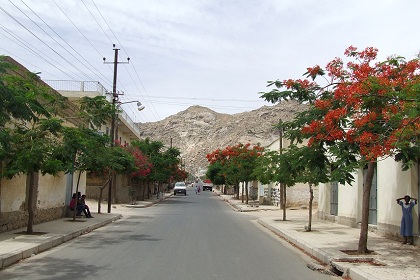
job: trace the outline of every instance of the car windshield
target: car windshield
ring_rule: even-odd
[[[177,186],[185,186],[185,183],[183,182],[178,182],[174,185]]]

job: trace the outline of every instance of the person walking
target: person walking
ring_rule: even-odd
[[[402,198],[400,198],[396,199],[397,203],[402,207],[402,213],[401,226],[400,233],[403,237],[403,244],[408,244],[413,245],[413,228],[412,209],[417,203],[417,199],[413,198],[412,198],[408,195],[406,195]],[[404,199],[404,202],[400,201]]]

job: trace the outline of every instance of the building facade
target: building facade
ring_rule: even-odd
[[[396,202],[396,199],[409,195],[415,198],[419,198],[420,189],[419,176],[420,171],[418,163],[410,169],[402,172],[401,163],[395,162],[392,158],[388,158],[378,162],[376,168],[370,196],[369,211],[369,229],[384,236],[395,237],[399,236],[400,225],[402,213],[401,208]],[[320,185],[319,193],[318,212],[318,217],[354,227],[358,227],[361,221],[362,201],[364,174],[364,170],[360,170],[354,174],[355,180],[351,185],[346,184],[342,185],[335,182]],[[415,235],[419,235],[419,204],[413,210],[413,221],[414,225],[413,232]]]

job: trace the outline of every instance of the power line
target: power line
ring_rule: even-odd
[[[4,51],[4,52],[9,54],[14,58],[18,58],[20,62],[21,61],[22,61],[29,65],[31,65],[36,68],[42,71],[42,73],[47,73],[54,77],[57,77],[55,78],[60,79],[60,77],[56,76],[56,75],[49,72],[32,63],[27,61],[19,56],[12,53],[6,50],[1,47],[0,48],[0,49]]]
[[[112,45],[113,43],[111,39],[105,31],[101,25],[93,14],[89,8],[85,3],[83,0],[81,0],[81,1],[91,16],[95,21],[105,35],[109,40]],[[118,81],[123,89],[124,89],[124,85],[123,85],[122,81],[118,80]]]
[[[190,97],[186,97],[162,96],[153,96],[150,98],[154,98],[171,99],[177,99],[196,100],[210,101],[219,102],[256,102],[256,100],[234,99],[223,99],[205,98]]]
[[[68,46],[81,58],[91,67],[90,70],[94,70],[95,71],[91,71],[100,79],[102,79],[101,82],[108,79],[102,74],[102,72],[97,69],[87,60],[76,50],[63,38],[49,25],[32,9],[22,0],[21,0],[28,9],[34,14],[55,34]],[[84,67],[89,68],[89,67],[73,55],[73,54],[66,50],[66,51],[81,63]],[[65,48],[53,38],[49,36],[62,47],[63,47],[64,50]],[[101,74],[103,78],[100,77]],[[95,73],[99,73],[99,75],[97,74]]]
[[[13,37],[15,40],[12,39],[3,34],[3,35],[11,41],[37,56],[42,60],[49,64],[65,75],[69,77],[74,80],[77,80],[68,73],[64,72],[63,69],[68,69],[52,58],[47,55],[43,56],[36,52],[37,51],[42,53],[41,51],[32,45],[30,46],[27,45],[24,40],[19,37],[2,25],[0,23],[0,26],[5,32],[9,34],[9,36]],[[45,57],[49,58],[51,61],[45,59]],[[55,63],[51,63],[52,60]],[[61,65],[61,68],[57,67]],[[35,49],[36,51],[33,50]]]
[[[93,5],[94,5],[98,12],[101,16],[103,20],[108,27],[111,32],[117,41],[118,43],[126,54],[128,56],[129,56],[127,52],[112,29],[99,9],[95,3],[94,0],[92,0]],[[133,62],[131,62],[131,64],[137,76],[137,77],[141,84],[144,90],[147,97],[149,98],[149,97],[145,88],[135,67],[134,66]],[[133,82],[139,93],[141,92],[131,74],[130,71],[126,71],[128,72],[130,77]],[[160,116],[152,104],[152,113],[155,117],[160,118]],[[124,67],[127,69],[127,66]]]
[[[71,55],[77,60],[80,62],[82,62],[77,58],[70,52],[65,48],[54,38],[49,34],[37,23],[24,12],[22,10],[9,0],[9,2],[33,23],[40,29],[56,43]],[[83,75],[87,76],[90,80],[94,80],[92,78],[80,69],[74,65],[72,64],[71,64],[76,70],[80,71]],[[20,0],[33,12],[36,15],[23,1],[24,0]],[[85,66],[86,67],[87,66],[82,63],[84,67]]]
[[[104,55],[99,52],[99,51],[92,43],[84,34],[77,26],[68,16],[58,4],[53,0],[54,3],[59,9],[63,14],[78,31],[84,38],[92,47],[99,55],[100,57],[104,57]],[[107,82],[107,86],[112,86],[111,82]],[[112,71],[111,67],[112,66],[108,65],[108,69],[111,71]]]
[[[14,17],[9,13],[1,7],[0,8],[4,13],[5,13],[12,19],[36,38],[47,47],[63,59],[68,63],[77,69],[75,66],[60,54],[46,43],[40,38],[30,30]]]

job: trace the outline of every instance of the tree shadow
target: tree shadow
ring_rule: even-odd
[[[149,235],[143,234],[133,234],[132,231],[126,230],[122,230],[116,229],[118,230],[113,230],[101,232],[97,232],[89,238],[83,238],[76,240],[72,247],[78,249],[76,248],[85,249],[94,249],[107,247],[122,243],[129,242],[159,241],[163,239],[154,238]]]
[[[16,279],[57,279],[68,280],[89,278],[90,279],[95,278],[95,275],[99,276],[98,272],[108,268],[92,265],[85,265],[82,261],[75,259],[60,259],[48,257],[40,258],[35,261],[21,264],[18,270],[9,270],[3,271],[1,279],[3,280]],[[30,274],[28,273],[30,268]],[[24,268],[28,267],[28,269]]]

